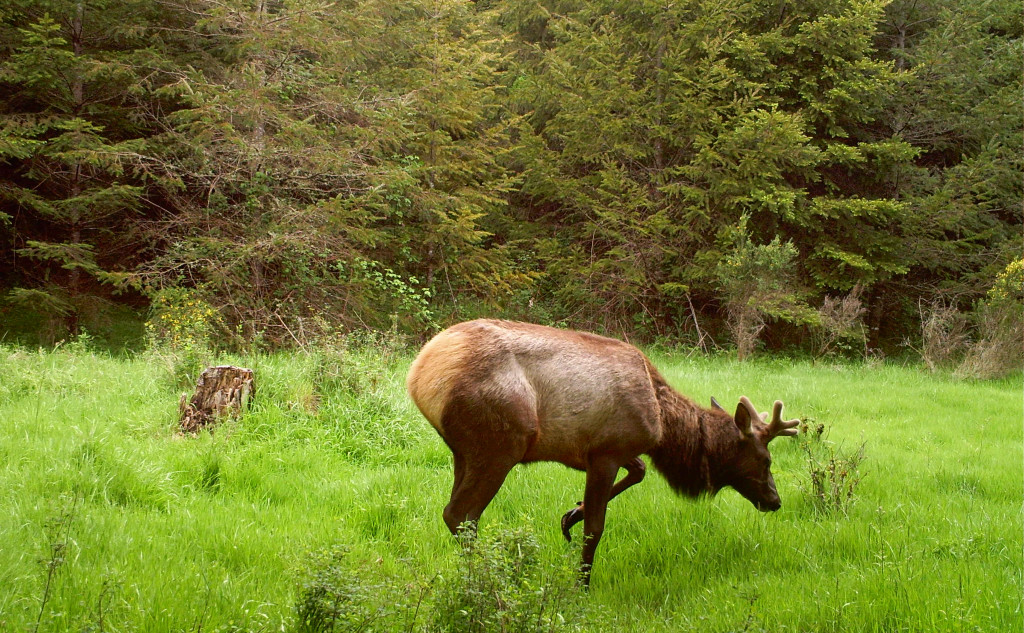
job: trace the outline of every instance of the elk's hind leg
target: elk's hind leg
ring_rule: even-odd
[[[467,471],[460,484],[452,492],[452,498],[444,508],[444,523],[453,534],[459,534],[459,526],[465,523],[475,523],[502,486],[515,463],[496,464],[484,469],[471,469]]]
[[[479,463],[467,464],[461,478],[457,476],[450,500],[443,512],[444,521],[452,534],[457,534],[460,526],[466,523],[476,523],[488,505],[497,493],[507,476],[518,460],[504,459],[485,464]]]
[[[646,466],[642,458],[636,457],[622,466],[628,472],[611,489],[609,501],[628,488],[642,481],[645,476]],[[576,507],[565,513],[561,519],[561,527],[564,538],[571,543],[571,528],[584,519],[585,514],[584,509],[586,504],[579,502]]]
[[[536,426],[534,410],[528,401],[508,397],[483,401],[476,398],[466,397],[451,400],[443,415],[443,426],[446,440],[454,455],[455,479],[450,500],[443,513],[444,521],[454,535],[463,523],[477,521],[500,488],[511,469],[523,459]]]

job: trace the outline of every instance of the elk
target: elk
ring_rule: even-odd
[[[702,408],[670,386],[640,349],[621,341],[592,334],[525,323],[483,319],[460,323],[438,334],[424,346],[410,367],[406,383],[411,398],[454,454],[454,482],[450,500],[443,512],[444,522],[454,535],[463,523],[476,523],[515,464],[550,460],[586,472],[584,500],[561,517],[563,537],[571,541],[570,528],[583,520],[581,580],[587,587],[596,549],[603,532],[608,501],[644,479],[646,467],[640,456],[645,454],[677,493],[691,497],[715,493],[729,485],[762,511],[775,511],[782,505],[770,469],[769,443],[774,437],[796,435],[798,420],[782,421],[782,401],[775,401],[770,422],[743,396],[732,416],[712,398],[712,408]],[[626,473],[618,482],[614,481],[621,467]]]

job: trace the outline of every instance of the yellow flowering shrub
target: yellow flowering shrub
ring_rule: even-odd
[[[1023,369],[1022,342],[1024,338],[1024,257],[1012,261],[999,273],[983,301],[978,305],[975,315],[979,338],[971,347],[956,374],[964,377],[979,378],[995,378]]]
[[[220,315],[211,305],[200,297],[192,290],[180,288],[169,288],[156,292],[152,299],[150,317],[146,324],[147,334],[153,342],[168,345],[173,348],[182,349],[205,345],[213,332],[222,323]]]
[[[991,303],[999,304],[1011,302],[1019,304],[1024,303],[1024,256],[1010,262],[1004,270],[996,276],[995,282],[987,295],[987,300]]]

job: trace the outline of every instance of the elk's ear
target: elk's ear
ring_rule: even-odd
[[[712,408],[721,411],[725,411],[725,410],[717,400],[712,396],[711,399],[711,404]]]
[[[752,421],[757,415],[756,411],[746,397],[742,397],[735,413],[734,420],[737,427],[744,435],[752,435]]]

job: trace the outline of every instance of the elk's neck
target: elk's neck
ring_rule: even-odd
[[[654,379],[659,404],[661,409],[662,435],[661,442],[648,452],[654,466],[677,493],[693,497],[703,494],[714,494],[721,486],[716,481],[713,465],[715,461],[715,422],[711,413],[677,392],[663,380],[659,381],[660,376]]]

